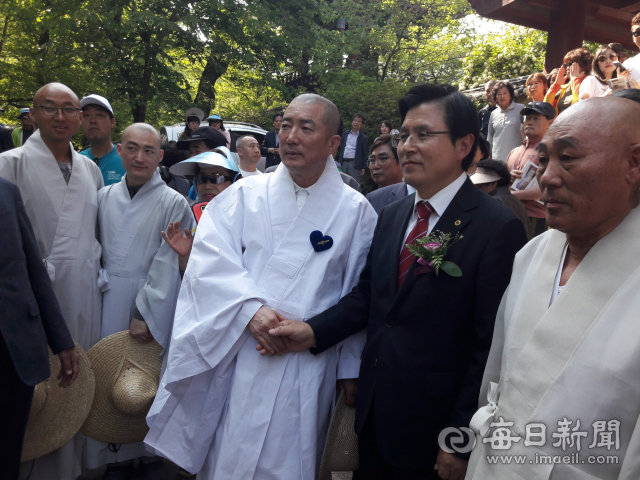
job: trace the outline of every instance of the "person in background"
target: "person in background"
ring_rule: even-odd
[[[338,157],[338,161],[342,167],[343,172],[351,176],[357,180],[364,174],[366,162],[368,155],[368,138],[361,130],[365,120],[362,114],[357,113],[352,118],[352,129],[344,132],[342,136]]]
[[[552,105],[545,102],[531,102],[519,112],[524,116],[524,132],[526,136],[524,144],[511,151],[507,158],[506,164],[511,174],[512,182],[522,177],[523,170],[529,161],[538,167],[538,145],[554,121],[556,113]],[[539,185],[525,190],[514,190],[512,194],[524,204],[528,217],[528,236],[532,238],[546,231],[545,206],[541,203],[542,193]]]
[[[203,120],[204,116],[204,112],[197,108],[191,108],[186,112],[185,117],[185,127],[184,131],[180,133],[178,137],[178,141],[190,139],[193,131],[200,127],[200,125]]]
[[[388,120],[383,120],[380,127],[379,134],[380,135],[393,135],[399,133],[399,131],[398,130],[393,128],[391,122]],[[378,136],[376,139],[379,138]]]
[[[15,148],[13,140],[11,134],[11,130],[7,128],[3,125],[0,125],[0,153],[10,150]]]
[[[630,70],[621,71],[612,63],[620,60],[618,54],[608,45],[601,45],[594,56],[592,64],[592,75],[585,78],[581,85],[579,95],[581,100],[597,97],[601,96],[610,90],[607,81],[616,78],[628,78],[631,74]]]
[[[628,52],[624,47],[624,46],[619,43],[611,43],[607,45],[618,55],[618,60],[619,62],[624,64],[625,61],[630,58],[630,56]]]
[[[374,142],[371,148],[371,153],[367,162],[367,166],[370,170],[372,179],[380,189],[384,187],[402,182],[402,172],[397,153],[397,149],[392,146],[392,135],[386,134],[377,138]]]
[[[262,155],[266,155],[265,169],[278,164],[281,162],[281,158],[279,154],[279,140],[278,135],[282,122],[283,115],[278,113],[273,116],[273,125],[274,129],[266,134],[261,150]]]
[[[183,176],[173,175],[170,171],[170,167],[184,160],[188,157],[188,151],[177,149],[177,142],[171,141],[163,144],[162,149],[164,153],[162,159],[159,169],[160,175],[163,181],[171,188],[177,191],[185,197],[188,197],[191,186],[190,181]]]
[[[189,157],[192,157],[204,152],[209,151],[221,146],[225,146],[227,142],[225,137],[217,130],[211,127],[203,126],[205,127],[199,127],[193,130],[189,137],[178,141],[176,145],[179,150],[189,150]]]
[[[239,138],[236,143],[239,168],[243,178],[244,177],[263,174],[255,167],[260,160],[261,156],[260,144],[252,135],[246,135]]]
[[[505,161],[508,154],[511,150],[521,144],[522,140],[521,131],[521,121],[519,112],[523,105],[514,103],[514,87],[507,81],[501,81],[494,84],[493,97],[499,108],[494,109],[489,119],[489,123],[487,139],[491,145],[493,159],[501,161]]]
[[[527,211],[523,205],[510,191],[511,177],[509,170],[505,163],[493,160],[483,160],[478,163],[476,171],[469,177],[476,187],[507,207],[523,222],[523,226],[528,230],[529,226]]]
[[[498,82],[498,80],[491,80],[485,84],[485,98],[488,104],[478,111],[478,117],[480,124],[480,133],[486,138],[488,133],[489,121],[491,114],[497,107],[496,102],[493,95],[493,90],[495,86]]]
[[[583,48],[579,48],[570,51],[566,54],[563,60],[563,64],[559,69],[554,82],[550,87],[545,96],[544,101],[555,107],[558,115],[575,103],[579,102],[581,83],[591,74],[593,57],[590,51]]]
[[[209,126],[213,128],[217,131],[221,133],[226,139],[226,147],[229,148],[231,147],[231,137],[229,132],[225,129],[222,118],[216,114],[211,114],[207,119]]]
[[[105,186],[119,182],[125,172],[116,148],[111,139],[111,133],[115,124],[115,120],[112,108],[107,99],[99,95],[92,94],[85,97],[81,100],[80,105],[83,112],[83,117],[81,128],[84,135],[89,141],[91,147],[79,153],[95,162],[101,170]]]
[[[526,91],[529,101],[543,101],[549,86],[549,82],[546,76],[543,73],[537,72],[530,75],[526,81]]]
[[[631,70],[631,77],[635,82],[640,84],[640,54],[639,54],[627,59],[623,64],[624,67]],[[635,45],[640,49],[640,12],[633,17],[631,21],[631,31],[632,39]]]
[[[22,146],[33,133],[35,130],[34,123],[34,119],[31,117],[29,108],[22,108],[17,118],[21,121],[21,126],[13,130],[12,135],[13,143],[15,148]]]
[[[491,159],[491,146],[487,140],[480,133],[478,141],[478,149],[477,149],[473,160],[466,172],[468,176],[472,176],[477,167],[479,162],[483,160],[487,160]]]

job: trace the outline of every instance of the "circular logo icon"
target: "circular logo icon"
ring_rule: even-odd
[[[438,443],[441,449],[447,453],[468,453],[475,447],[476,441],[476,437],[473,431],[466,427],[456,428],[458,427],[447,427],[440,432],[438,439]]]

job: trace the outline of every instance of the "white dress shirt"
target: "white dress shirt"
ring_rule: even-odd
[[[356,132],[350,131],[347,136],[347,141],[344,150],[343,154],[343,158],[354,159],[356,152],[357,141],[360,131]]]
[[[401,248],[402,251],[409,235],[417,223],[418,217],[416,205],[420,202],[429,202],[434,211],[429,218],[429,226],[427,234],[431,233],[434,227],[468,177],[464,171],[460,176],[447,186],[436,193],[429,199],[422,199],[416,190],[415,196],[414,209],[409,221]]]
[[[298,211],[300,212],[313,188],[317,185],[315,184],[307,188],[303,188],[298,185],[294,182],[294,186],[296,197],[296,202],[298,207]]]

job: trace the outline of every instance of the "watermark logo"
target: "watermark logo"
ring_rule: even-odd
[[[452,454],[455,453],[460,453],[462,454],[471,452],[475,446],[476,442],[475,433],[470,428],[462,427],[458,428],[454,427],[447,427],[440,432],[438,439],[438,443],[440,447],[444,452]]]

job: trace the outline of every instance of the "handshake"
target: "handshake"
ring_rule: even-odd
[[[315,345],[315,338],[313,330],[307,323],[300,321],[290,320],[267,307],[262,306],[251,319],[248,326],[251,333],[258,342],[256,349],[262,355],[266,355],[270,356],[299,351],[311,348]]]

